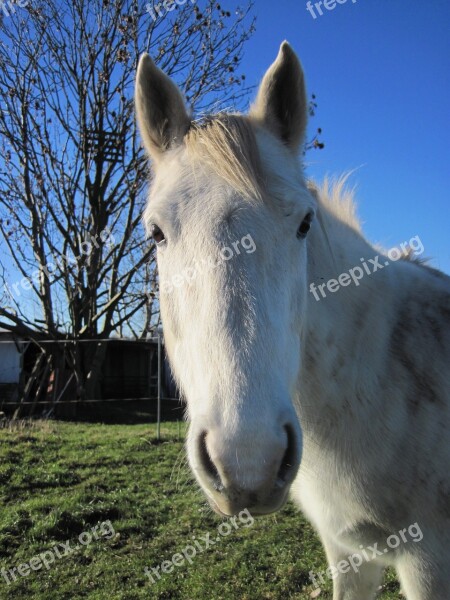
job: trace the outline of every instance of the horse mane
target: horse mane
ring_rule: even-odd
[[[308,189],[314,196],[319,205],[324,206],[336,218],[357,232],[362,235],[362,230],[361,223],[357,215],[357,207],[354,196],[354,188],[347,186],[347,180],[353,172],[349,172],[342,175],[338,178],[331,178],[325,177],[321,184],[308,180],[307,185]]]
[[[307,182],[309,191],[313,193],[318,203],[328,209],[333,216],[350,227],[368,241],[363,233],[361,223],[357,215],[357,205],[354,196],[355,188],[346,186],[347,181],[352,172],[348,172],[336,179],[326,177],[320,185],[312,181]],[[411,263],[420,268],[425,269],[430,273],[439,277],[448,277],[445,273],[429,264],[431,257],[424,257],[415,255],[412,248],[407,248],[402,251],[402,255],[398,260]],[[370,244],[381,254],[386,254],[389,250],[378,244]]]
[[[431,258],[427,257],[419,257],[413,254],[410,248],[404,254],[401,258],[401,260],[412,263],[416,266],[420,268],[425,269],[430,273],[440,278],[448,278],[448,275],[443,271],[428,264]]]

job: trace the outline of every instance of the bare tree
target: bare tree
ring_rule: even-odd
[[[143,51],[148,51],[163,70],[178,81],[194,111],[203,111],[220,101],[227,106],[245,96],[245,76],[238,73],[244,45],[255,29],[249,6],[232,14],[211,0],[206,1],[204,10],[190,2],[180,5],[168,1],[165,14],[151,13],[150,6],[136,0],[34,0],[24,8],[18,8],[0,22],[0,153],[4,160],[0,167],[0,239],[2,255],[0,310],[0,326],[32,338],[37,330],[52,339],[101,340],[116,333],[143,337],[155,324],[159,311],[155,293],[156,277],[153,247],[145,242],[140,220],[147,177],[146,160],[137,135],[132,98],[137,59]],[[97,385],[106,346],[99,342],[91,355],[81,357],[76,344],[71,355],[79,397],[91,397],[98,393]]]
[[[319,139],[322,134],[322,128],[318,127],[315,133],[312,138],[305,143],[303,154],[312,149],[323,149],[325,146],[324,142]],[[318,106],[316,100],[316,95],[312,93],[309,103],[308,108],[308,112],[310,117],[314,117]]]

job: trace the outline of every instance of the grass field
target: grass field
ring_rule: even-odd
[[[32,425],[0,428],[0,475],[1,497],[0,536],[0,568],[5,569],[0,577],[0,596],[2,600],[58,599],[127,600],[141,599],[194,600],[264,600],[309,599],[314,589],[308,577],[309,571],[324,571],[327,565],[320,543],[311,527],[291,504],[275,515],[251,521],[243,518],[220,528],[222,521],[208,509],[187,467],[183,450],[184,425],[170,424],[163,424],[163,443],[156,443],[154,425],[105,425],[52,422],[37,422]],[[195,548],[195,539],[203,550],[182,565],[174,567],[153,584],[144,572],[144,567],[155,568],[190,546]],[[388,573],[380,599],[401,599],[393,573]],[[317,597],[331,599],[331,586],[328,582]],[[29,561],[45,552],[47,569],[41,560]],[[207,533],[216,542],[205,550]],[[9,571],[15,567],[16,582]],[[51,550],[56,544],[61,556]],[[20,567],[25,575],[19,575],[16,568]],[[101,523],[95,534],[91,529]]]

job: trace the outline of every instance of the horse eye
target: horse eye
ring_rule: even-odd
[[[304,239],[309,231],[311,227],[311,225],[313,218],[313,213],[308,213],[300,225],[297,231],[297,237],[301,239]]]
[[[154,240],[157,245],[161,244],[165,240],[165,236],[163,232],[156,224],[152,224],[150,228],[150,234]]]

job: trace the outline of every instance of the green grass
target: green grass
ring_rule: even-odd
[[[110,521],[115,533],[92,541],[75,553],[55,560],[49,569],[36,570],[8,585],[0,575],[0,599],[35,599],[50,600],[88,598],[94,600],[170,599],[175,600],[265,600],[308,599],[313,589],[308,576],[309,571],[324,571],[327,565],[321,545],[312,528],[291,504],[276,515],[258,519],[248,528],[237,520],[239,526],[209,549],[197,554],[192,563],[177,567],[153,585],[144,573],[144,567],[155,567],[197,540],[208,533],[216,539],[221,521],[207,506],[187,467],[177,424],[163,424],[163,443],[155,442],[155,425],[105,425],[52,422],[39,422],[29,425],[0,429],[0,568],[12,569],[59,544],[69,541],[71,549],[77,545],[79,535],[101,522]],[[381,599],[388,600],[401,598],[393,573],[388,573]],[[318,598],[331,599],[331,584],[326,584]],[[181,437],[186,433],[182,424]]]

